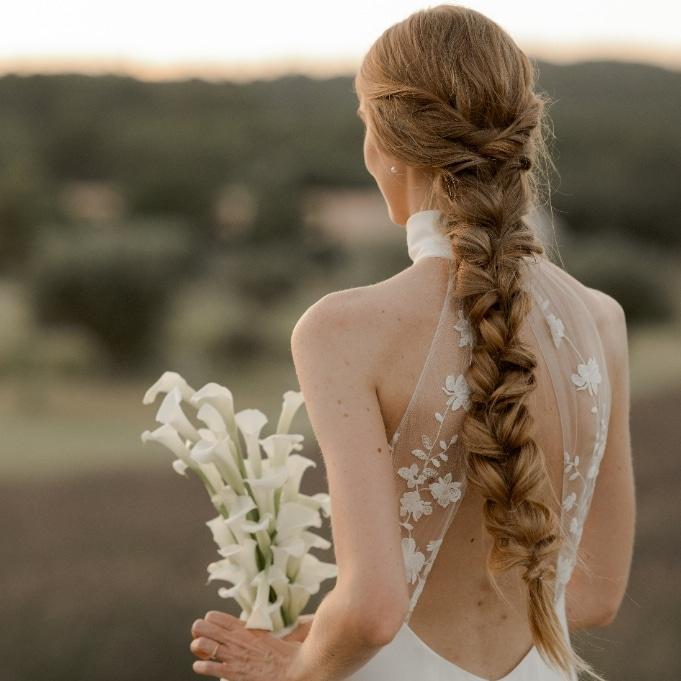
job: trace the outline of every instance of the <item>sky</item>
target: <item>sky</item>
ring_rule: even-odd
[[[67,70],[91,73],[118,72],[152,80],[188,76],[241,79],[275,76],[287,72],[302,72],[320,76],[354,72],[364,52],[384,29],[418,9],[436,5],[404,0],[347,0],[333,2],[325,0],[252,0],[248,2],[220,0],[117,0],[113,2],[93,0],[0,0],[0,72],[50,72]],[[671,0],[623,1],[573,0],[566,2],[523,0],[476,0],[460,3],[484,13],[502,26],[530,56],[562,63],[594,58],[650,62],[681,71],[681,6]]]

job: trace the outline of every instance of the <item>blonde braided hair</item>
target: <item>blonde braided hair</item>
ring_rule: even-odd
[[[522,287],[522,261],[544,252],[543,246],[524,217],[539,196],[539,160],[551,165],[544,134],[548,120],[545,114],[549,98],[535,91],[536,75],[528,58],[503,29],[482,14],[467,7],[443,4],[416,12],[385,30],[368,51],[355,78],[355,90],[363,94],[365,111],[379,146],[385,153],[432,175],[426,204],[442,210],[444,228],[451,239],[457,265],[453,295],[460,301],[476,336],[467,380],[471,389],[471,406],[464,418],[461,435],[466,458],[466,477],[483,494],[485,527],[494,540],[486,563],[493,587],[502,595],[492,575],[521,565],[528,596],[528,617],[535,644],[543,658],[571,678],[581,670],[599,681],[605,681],[572,648],[555,609],[556,561],[563,539],[559,517],[547,501],[550,496],[557,507],[561,506],[550,483],[543,453],[533,438],[533,420],[525,402],[535,386],[536,357],[519,337],[519,329],[531,306],[529,295]]]

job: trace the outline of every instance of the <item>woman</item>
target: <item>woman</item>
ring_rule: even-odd
[[[324,457],[332,505],[332,530],[339,573],[336,586],[323,600],[314,616],[285,640],[244,628],[240,620],[216,611],[193,623],[195,671],[236,681],[429,680],[474,681],[556,681],[584,671],[602,680],[570,646],[569,631],[609,625],[617,613],[627,584],[633,542],[635,506],[629,432],[629,391],[627,334],[623,309],[612,297],[584,285],[550,261],[525,216],[538,201],[538,168],[548,160],[544,138],[546,100],[534,91],[535,74],[527,57],[500,27],[480,13],[461,6],[441,5],[418,12],[386,30],[370,48],[354,81],[365,126],[364,157],[396,225],[404,225],[411,266],[384,282],[325,295],[299,319],[292,336],[292,353],[308,413]]]

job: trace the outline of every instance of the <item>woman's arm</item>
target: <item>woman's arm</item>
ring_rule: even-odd
[[[333,588],[321,602],[316,612],[309,632],[288,670],[284,681],[335,681],[346,678],[359,669],[393,638],[397,629],[392,607],[383,622],[371,626],[371,621],[367,616],[367,612],[358,608],[351,613],[346,603],[353,601],[342,594],[339,588]]]
[[[614,619],[620,607],[627,586],[633,551],[635,527],[635,491],[630,436],[630,406],[629,361],[626,322],[623,309],[614,299],[601,292],[589,289],[598,295],[601,309],[606,308],[603,320],[599,323],[603,344],[608,352],[608,368],[612,389],[612,405],[606,445],[597,478],[591,505],[584,527],[578,551],[586,563],[586,571],[577,563],[566,591],[566,609],[569,630],[608,626]]]
[[[331,527],[338,574],[335,587],[322,601],[306,638],[299,650],[286,681],[333,681],[344,678],[360,667],[396,634],[406,614],[408,594],[397,511],[399,502],[384,424],[375,388],[376,350],[371,341],[380,337],[376,316],[364,287],[329,294],[309,308],[295,326],[291,341],[293,359],[309,417],[323,456],[331,503]]]

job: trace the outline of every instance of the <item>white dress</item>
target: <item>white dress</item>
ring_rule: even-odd
[[[429,350],[410,402],[390,440],[396,484],[400,495],[399,517],[406,577],[411,598],[410,608],[396,637],[350,677],[351,681],[492,681],[467,671],[434,650],[408,624],[444,539],[455,542],[452,533],[444,537],[467,491],[457,433],[467,406],[466,368],[470,365],[473,336],[458,302],[451,297],[453,261],[450,241],[437,227],[438,210],[425,210],[412,214],[406,224],[408,252],[414,262],[427,256],[450,259],[450,280]],[[553,398],[562,439],[551,448],[559,472],[562,458],[562,489],[555,492],[561,501],[561,532],[565,539],[556,567],[558,575],[554,603],[566,633],[565,587],[571,575],[606,441],[610,410],[611,392],[601,340],[592,313],[558,267],[544,255],[525,259],[523,286],[532,294],[533,306],[524,323],[524,336],[538,357],[538,379]],[[534,645],[508,674],[494,681],[560,681],[566,677],[545,662]],[[442,627],[450,629],[444,617],[438,617]]]

